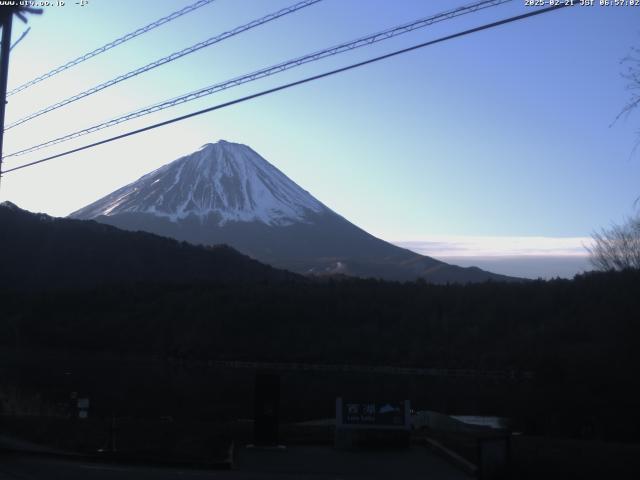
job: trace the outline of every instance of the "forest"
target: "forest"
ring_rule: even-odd
[[[639,343],[640,271],[636,269],[587,273],[565,280],[435,285],[419,280],[404,283],[344,277],[302,277],[259,264],[228,247],[202,248],[143,233],[125,232],[93,222],[61,220],[4,207],[0,209],[4,226],[0,238],[3,255],[0,296],[0,347],[8,351],[25,352],[45,365],[44,352],[54,351],[84,355],[103,354],[144,357],[159,362],[206,362],[218,360],[390,366],[510,371],[514,378],[529,378],[517,389],[505,384],[494,387],[495,410],[519,420],[524,431],[577,435],[594,435],[603,439],[632,440],[640,433]],[[457,385],[448,395],[451,404],[480,396],[480,389]],[[478,401],[491,409],[491,401]],[[125,369],[119,375],[134,375]],[[440,394],[429,391],[432,400]],[[427,398],[425,391],[415,394]]]
[[[0,341],[5,348],[32,351],[110,352],[125,355],[146,355],[162,361],[237,360],[457,368],[484,370],[512,370],[517,374],[532,373],[527,395],[509,406],[513,414],[527,424],[529,431],[539,429],[572,435],[599,430],[605,438],[632,439],[640,433],[638,376],[640,326],[634,313],[640,306],[640,272],[634,271],[583,274],[572,280],[537,281],[517,284],[495,283],[435,286],[420,281],[401,284],[373,280],[333,279],[235,284],[215,283],[210,284],[111,286],[82,291],[1,292]],[[539,418],[551,419],[549,424],[539,425]]]

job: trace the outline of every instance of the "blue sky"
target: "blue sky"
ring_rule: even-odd
[[[0,197],[32,210],[63,216],[205,143],[222,139],[247,144],[330,207],[374,235],[441,258],[457,258],[461,262],[494,258],[498,272],[506,259],[556,257],[557,263],[585,255],[582,246],[593,231],[630,215],[639,191],[640,155],[631,155],[640,119],[640,113],[610,126],[628,97],[620,63],[632,45],[640,46],[640,7],[593,7],[565,9],[447,42],[336,76],[4,176]],[[6,132],[5,153],[177,95],[350,39],[471,2],[455,0],[327,0],[196,53]],[[280,0],[219,0],[8,99],[7,122],[189,45],[294,3]],[[192,2],[173,0],[91,0],[83,8],[70,1],[30,20],[31,32],[11,53],[10,88]],[[289,81],[529,10],[521,0],[429,27],[363,49],[327,59],[23,157],[7,159],[5,168]],[[542,276],[565,275],[565,270],[549,267]],[[26,28],[16,21],[14,39]],[[538,276],[524,266],[520,274]]]

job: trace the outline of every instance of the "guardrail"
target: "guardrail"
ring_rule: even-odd
[[[534,374],[529,371],[507,370],[452,369],[384,366],[356,365],[324,364],[246,361],[230,360],[211,360],[207,361],[187,360],[184,363],[206,365],[212,367],[261,369],[288,371],[314,371],[356,373],[366,373],[400,375],[450,377],[471,378],[481,378],[520,381],[533,379]]]

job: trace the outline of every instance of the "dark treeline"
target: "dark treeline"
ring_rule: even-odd
[[[131,352],[204,359],[222,358],[444,367],[457,368],[532,370],[553,363],[568,369],[590,363],[622,368],[638,357],[640,294],[640,272],[630,271],[618,273],[590,273],[571,280],[538,281],[516,284],[495,283],[437,286],[420,282],[403,284],[370,280],[343,279],[308,282],[269,282],[240,284],[111,286],[85,291],[0,292],[1,343],[11,345]]]
[[[275,281],[297,278],[302,281],[301,277],[260,263],[225,245],[209,247],[197,246],[144,232],[129,232],[92,221],[73,220],[31,213],[5,201],[0,207],[0,288],[49,290],[54,289],[85,289],[107,284],[134,284],[148,282],[221,282],[225,283]]]
[[[599,432],[604,438],[633,439],[640,433],[638,369],[640,365],[640,326],[637,313],[640,309],[640,272],[636,271],[585,274],[572,280],[537,281],[519,284],[494,283],[439,286],[419,282],[402,284],[368,280],[285,281],[256,283],[167,286],[106,287],[82,292],[0,292],[0,341],[3,346],[35,350],[47,348],[81,351],[105,351],[153,355],[158,358],[221,359],[388,365],[532,371],[535,375],[526,398],[520,398],[512,413],[522,419],[527,430],[583,435]]]
[[[602,438],[635,439],[640,433],[640,382],[637,373],[640,362],[640,271],[590,273],[568,280],[435,286],[424,282],[400,283],[342,278],[309,279],[265,266],[227,247],[202,248],[141,232],[127,232],[93,222],[61,219],[30,213],[6,203],[0,206],[0,346],[20,352],[62,351],[143,355],[153,359],[210,360],[218,359],[457,368],[534,372],[528,387],[504,402],[526,430],[578,435],[596,434]],[[457,395],[473,398],[478,392],[462,386]]]

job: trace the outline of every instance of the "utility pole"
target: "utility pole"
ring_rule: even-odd
[[[13,9],[3,8],[0,12],[2,24],[2,34],[0,50],[0,179],[2,175],[3,145],[5,118],[7,86],[10,48],[13,14]]]
[[[2,33],[0,49],[0,182],[2,175],[3,148],[5,117],[9,63],[9,58],[11,47],[11,39],[13,16],[15,13],[22,22],[27,23],[26,13],[38,15],[42,13],[42,9],[21,6],[7,7],[0,7],[0,20],[2,28]]]

